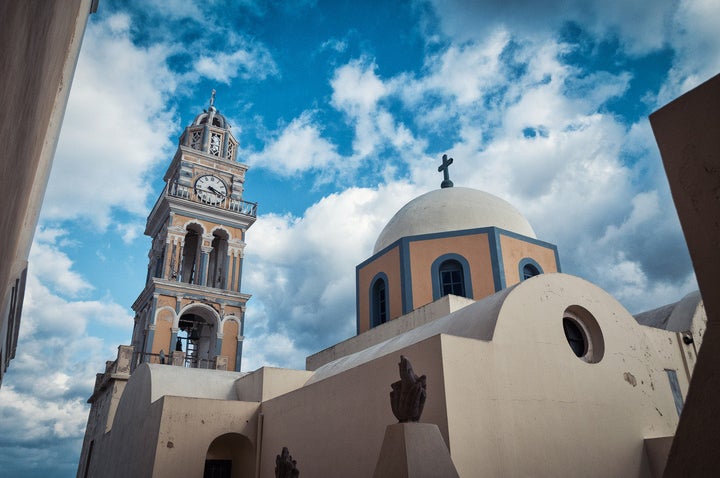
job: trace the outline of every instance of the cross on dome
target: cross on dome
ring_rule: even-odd
[[[449,177],[449,167],[453,162],[453,158],[448,158],[447,154],[444,154],[442,158],[442,164],[438,168],[438,172],[443,172],[444,178],[441,184],[441,188],[448,188],[453,187],[453,183]]]

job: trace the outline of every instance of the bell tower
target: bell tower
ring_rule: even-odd
[[[133,305],[135,320],[132,342],[135,352],[133,368],[141,363],[170,363],[192,367],[240,371],[245,309],[250,296],[240,291],[246,230],[255,222],[257,205],[243,200],[244,179],[248,167],[237,160],[238,141],[233,137],[226,119],[215,107],[215,93],[213,89],[209,108],[197,116],[181,135],[176,153],[164,177],[165,187],[148,217],[145,234],[152,238],[147,277],[145,287]]]

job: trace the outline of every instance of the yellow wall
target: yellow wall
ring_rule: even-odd
[[[157,308],[165,307],[169,307],[174,310],[176,305],[176,298],[171,296],[161,295],[158,297],[157,304]]]
[[[445,254],[454,253],[462,256],[469,262],[473,296],[475,300],[495,293],[490,256],[490,251],[487,233],[470,235],[458,236],[410,242],[409,247],[410,252],[409,256],[411,267],[413,310],[433,301],[432,277],[431,264],[439,257]]]
[[[364,332],[370,328],[370,312],[369,308],[370,298],[370,284],[375,275],[381,272],[385,273],[388,279],[387,290],[387,295],[389,302],[389,319],[391,320],[402,315],[402,302],[399,246],[395,247],[372,262],[364,266],[358,273],[358,308],[359,326],[360,332]]]
[[[228,320],[224,323],[223,330],[223,336],[221,350],[221,355],[228,358],[227,370],[235,370],[236,355],[237,349],[238,323],[232,320]]]
[[[551,248],[523,241],[523,240],[500,234],[500,245],[502,253],[502,259],[505,276],[505,286],[508,287],[520,282],[519,269],[519,263],[524,258],[530,258],[537,262],[542,268],[544,273],[558,272],[555,251]]]
[[[156,354],[163,350],[167,356],[172,350],[170,343],[171,339],[171,335],[172,321],[164,320],[163,321],[159,316],[155,326],[153,343],[151,353]],[[160,313],[165,313],[170,314],[167,310]]]
[[[190,222],[196,223],[201,225],[205,234],[210,233],[219,224],[200,219],[179,214],[175,214],[173,217],[172,225],[183,227]],[[222,228],[227,231],[232,239],[244,239],[242,229],[223,225]]]

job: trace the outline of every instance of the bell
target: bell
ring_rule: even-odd
[[[194,341],[198,341],[200,338],[199,333],[195,325],[194,325],[190,331],[189,340]]]

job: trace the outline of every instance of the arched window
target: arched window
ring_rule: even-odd
[[[439,275],[441,294],[443,296],[450,294],[465,297],[465,289],[463,269],[461,264],[456,260],[446,260],[439,266]]]
[[[163,268],[165,256],[166,249],[167,248],[163,247],[161,254],[157,257],[155,266],[155,270],[154,277],[161,278],[163,277]]]
[[[530,258],[523,258],[519,264],[519,276],[521,281],[525,280],[543,273],[541,266],[534,260]]]
[[[386,278],[384,274],[380,274],[380,276],[375,278],[371,287],[371,327],[377,326],[388,321],[388,295]]]
[[[181,282],[193,284],[198,279],[199,271],[197,270],[199,266],[199,250],[202,242],[200,238],[202,233],[196,226],[188,226],[186,235],[184,241],[182,259]]]
[[[446,295],[451,294],[473,299],[473,292],[470,273],[470,266],[467,260],[463,256],[453,253],[449,253],[439,257],[431,264],[431,271],[433,295],[433,300],[437,300]]]
[[[226,279],[228,264],[228,234],[222,230],[218,230],[213,233],[212,250],[209,257],[209,261],[207,282],[206,286],[223,289],[226,288]]]

